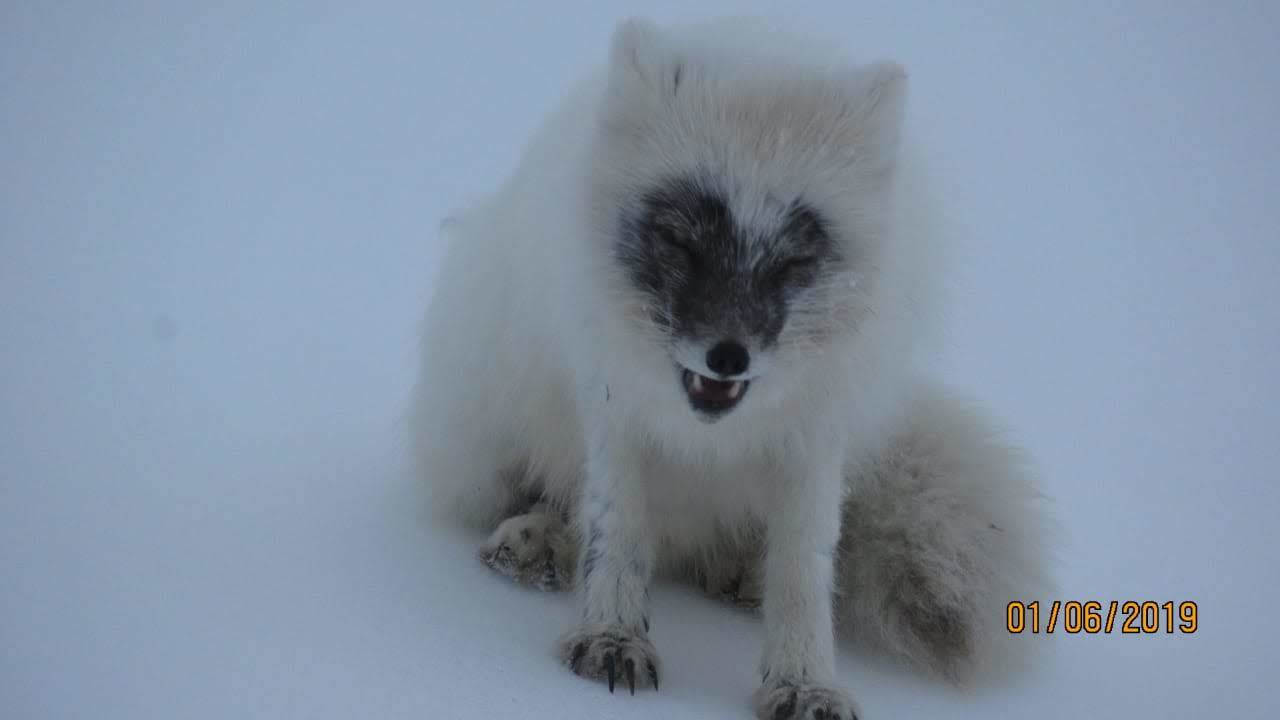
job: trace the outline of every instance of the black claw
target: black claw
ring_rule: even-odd
[[[587,651],[587,643],[584,641],[578,644],[574,649],[570,661],[570,668],[576,673],[578,672],[580,663]]]
[[[777,708],[773,720],[789,720],[793,717],[798,701],[798,691],[793,689],[788,700]]]
[[[659,686],[658,675],[655,665],[651,661],[647,663],[647,670],[655,691],[657,691]]]
[[[827,720],[827,714],[825,709],[821,708],[817,708],[814,712],[814,720]]]
[[[604,662],[607,673],[608,682],[608,686],[610,693],[614,693],[615,683],[615,667],[614,656],[612,652],[605,655]]]
[[[633,659],[629,658],[624,661],[624,674],[628,682],[631,696],[634,696],[636,687],[635,682],[635,664]]]

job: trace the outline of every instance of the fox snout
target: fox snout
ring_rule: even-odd
[[[749,370],[751,358],[749,351],[739,342],[735,340],[724,340],[717,343],[706,353],[705,360],[707,368],[718,375],[725,377],[731,377],[741,375]]]

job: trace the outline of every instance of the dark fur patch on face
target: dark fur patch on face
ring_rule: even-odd
[[[789,302],[800,292],[815,285],[824,268],[840,256],[823,218],[814,210],[798,200],[788,207],[777,230],[763,235],[738,225],[722,195],[691,178],[679,178],[656,185],[622,219],[615,253],[634,286],[650,296],[653,321],[677,337],[713,340],[721,338],[752,339],[765,348],[775,343],[786,322]]]

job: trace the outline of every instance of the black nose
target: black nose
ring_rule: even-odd
[[[710,370],[720,375],[727,376],[737,375],[745,372],[749,368],[750,358],[748,350],[736,341],[721,341],[709,350],[706,356],[706,364]]]

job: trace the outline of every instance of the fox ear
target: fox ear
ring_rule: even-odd
[[[901,65],[891,62],[880,62],[855,69],[846,86],[848,90],[848,103],[845,119],[847,144],[859,162],[868,164],[868,169],[874,171],[891,171],[895,163],[904,119],[908,80],[907,73]]]
[[[679,62],[670,49],[662,31],[651,21],[640,18],[632,18],[623,21],[616,27],[611,41],[610,83],[615,89],[636,91],[640,90],[673,93],[678,85],[681,70]]]

